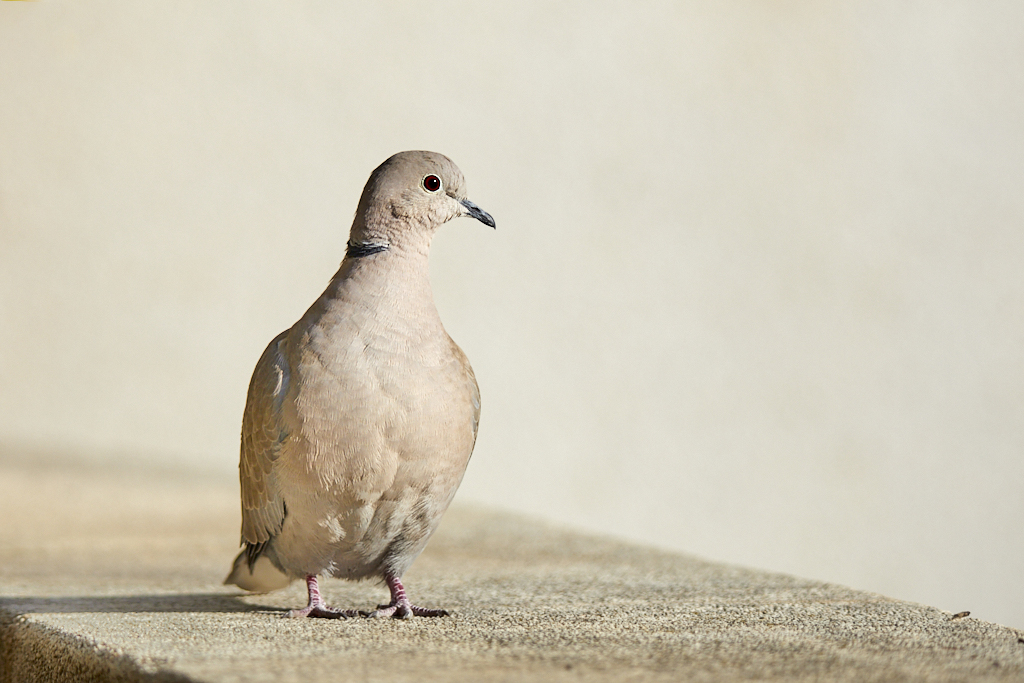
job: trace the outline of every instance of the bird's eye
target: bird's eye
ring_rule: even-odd
[[[441,187],[442,183],[439,177],[431,174],[424,177],[422,181],[423,188],[430,192],[437,192]]]

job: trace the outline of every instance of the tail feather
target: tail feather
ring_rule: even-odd
[[[247,549],[243,549],[235,559],[231,571],[224,581],[225,585],[235,585],[245,590],[255,592],[267,592],[280,589],[289,585],[292,580],[284,573],[274,566],[266,555],[260,555],[253,560],[250,559]]]

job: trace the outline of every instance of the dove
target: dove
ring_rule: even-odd
[[[434,302],[428,274],[429,247],[437,228],[455,217],[469,216],[494,229],[493,217],[466,197],[462,172],[443,154],[410,150],[392,156],[372,172],[360,198],[342,263],[323,293],[293,326],[272,340],[257,363],[248,390],[241,435],[240,472],[243,547],[224,583],[263,593],[304,578],[308,592],[308,606],[289,612],[288,616],[320,618],[446,616],[446,610],[416,607],[407,596],[401,578],[428,543],[462,480],[476,442],[481,405],[478,384],[467,357],[445,331]],[[369,612],[329,607],[320,593],[318,576],[383,580],[390,592],[391,601]]]

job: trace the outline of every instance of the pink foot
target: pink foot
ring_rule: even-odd
[[[405,619],[413,616],[428,617],[441,617],[450,615],[447,611],[442,609],[427,609],[412,605],[405,593],[404,587],[397,577],[387,576],[385,580],[390,590],[392,599],[388,605],[379,605],[375,611],[368,613],[362,613],[369,618],[381,618],[388,617]]]
[[[317,618],[328,618],[332,619],[351,618],[360,616],[359,610],[340,610],[331,608],[323,604],[319,605],[309,605],[305,608],[298,610],[290,610],[286,616],[290,618],[300,618],[304,617]]]
[[[305,617],[316,618],[328,618],[332,619],[349,618],[360,616],[358,610],[339,610],[331,608],[324,602],[319,592],[316,575],[307,575],[306,580],[309,597],[309,603],[305,608],[298,610],[292,610],[287,613],[288,618],[301,618]]]

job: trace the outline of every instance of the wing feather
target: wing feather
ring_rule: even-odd
[[[276,337],[267,347],[256,366],[249,386],[241,433],[240,474],[242,513],[241,541],[250,545],[264,544],[280,532],[286,513],[285,505],[276,485],[274,465],[280,454],[281,446],[288,433],[282,419],[282,403],[288,391],[289,367],[282,349],[288,330]]]

